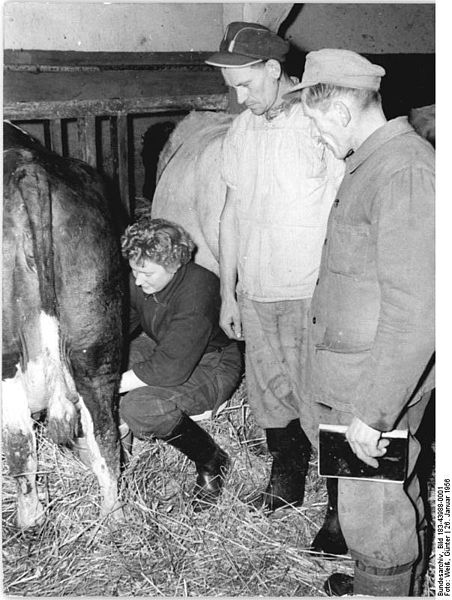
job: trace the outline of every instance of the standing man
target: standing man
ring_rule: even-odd
[[[300,424],[299,402],[304,360],[307,313],[317,278],[328,213],[343,174],[343,161],[335,159],[329,150],[311,136],[311,125],[300,104],[284,100],[283,96],[293,88],[295,82],[284,72],[282,65],[289,48],[289,43],[258,23],[234,22],[228,26],[218,52],[205,62],[220,68],[227,85],[236,90],[238,102],[247,108],[237,116],[225,138],[223,149],[223,175],[227,185],[227,197],[220,224],[220,274],[222,303],[219,323],[230,338],[246,341],[246,377],[249,403],[258,424],[266,430],[267,444],[273,459],[270,481],[258,504],[262,508],[272,510],[288,504],[302,505],[311,446]],[[346,548],[338,525],[333,487],[326,528],[322,534],[322,544],[314,549],[343,554]]]
[[[415,466],[419,451],[419,443],[414,436],[424,413],[433,385],[434,319],[434,152],[430,144],[420,137],[403,116],[387,121],[382,109],[379,86],[385,71],[354,52],[335,49],[324,49],[308,53],[302,81],[294,90],[303,89],[302,98],[305,114],[311,118],[320,139],[340,159],[346,159],[346,172],[329,217],[319,276],[309,315],[306,392],[320,423],[348,425],[346,436],[355,454],[368,465],[377,466],[378,459],[386,452],[382,434],[396,428],[409,430],[408,472],[405,484],[343,479],[339,481],[339,520],[350,552],[355,560],[353,589],[340,589],[338,574],[331,576],[325,589],[334,595],[352,591],[356,595],[393,596],[419,595],[421,578],[429,557],[423,554],[426,526]]]

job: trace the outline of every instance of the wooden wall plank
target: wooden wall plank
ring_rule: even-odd
[[[117,118],[117,140],[118,174],[119,190],[121,202],[127,214],[131,214],[130,190],[129,181],[129,175],[128,148],[129,144],[128,135],[128,118],[126,114],[122,113],[118,113]]]
[[[61,155],[63,155],[62,127],[62,123],[61,119],[49,119],[49,127],[50,137],[51,149]]]
[[[81,151],[82,160],[86,162],[95,168],[97,167],[96,146],[96,131],[95,126],[96,116],[90,115],[77,120],[77,127],[79,147]]]

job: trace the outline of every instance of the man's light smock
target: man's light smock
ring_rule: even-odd
[[[225,182],[236,194],[237,207],[238,271],[238,291],[255,300],[272,301],[308,298],[312,296],[317,278],[328,215],[344,172],[343,161],[336,160],[327,148],[311,135],[311,121],[305,116],[301,105],[293,105],[270,121],[247,110],[240,114],[234,121],[224,140],[223,165],[222,171]]]

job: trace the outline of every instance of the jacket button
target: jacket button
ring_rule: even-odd
[[[339,199],[335,199],[334,203],[335,207],[337,207],[339,203]]]
[[[313,317],[312,319],[312,323],[315,324],[316,324],[316,317]]]

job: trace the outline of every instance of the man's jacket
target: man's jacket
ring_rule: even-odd
[[[306,385],[306,392],[318,402],[352,413],[370,426],[381,431],[393,430],[405,408],[433,387],[435,238],[434,225],[434,151],[430,144],[417,135],[403,116],[389,122],[374,132],[346,161],[346,172],[331,210],[323,250],[320,272],[310,311]]]

